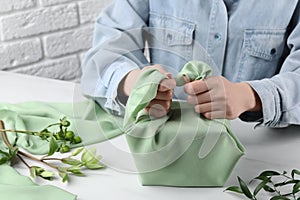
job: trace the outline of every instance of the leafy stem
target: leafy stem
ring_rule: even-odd
[[[46,165],[51,168],[55,169],[64,182],[68,180],[69,174],[73,174],[78,176],[82,176],[84,175],[81,171],[83,167],[91,170],[104,168],[104,165],[99,163],[101,157],[96,154],[96,149],[84,149],[83,147],[75,149],[69,156],[63,158],[49,157],[55,153],[55,152],[66,153],[70,151],[70,144],[78,144],[82,142],[80,137],[75,135],[73,131],[69,130],[70,122],[64,116],[59,123],[54,123],[49,125],[45,128],[38,132],[34,131],[5,129],[4,123],[0,119],[0,130],[2,138],[5,144],[8,148],[6,152],[0,149],[0,165],[5,163],[10,162],[16,157],[18,157],[20,161],[26,165],[30,171],[31,178],[40,177],[47,180],[51,180],[56,176],[53,172],[45,170],[45,169],[39,166],[31,166],[26,162],[25,158],[29,159],[38,163]],[[20,150],[17,146],[10,144],[6,132],[12,132],[31,135],[34,136],[39,137],[49,143],[49,150],[48,154],[40,158],[38,158],[30,154]],[[54,132],[48,129],[52,127],[58,127],[58,131]],[[62,163],[60,165],[56,165],[50,162],[53,161],[58,161]],[[75,158],[81,153],[81,158],[79,159]]]
[[[257,185],[255,187],[253,192],[251,192],[247,184],[239,176],[238,178],[239,186],[230,186],[224,190],[245,195],[249,199],[253,200],[257,200],[257,196],[260,191],[264,191],[270,194],[271,197],[270,200],[300,200],[300,180],[295,178],[295,176],[300,176],[300,170],[294,169],[290,172],[291,176],[288,176],[286,171],[280,173],[276,171],[268,170],[264,171],[258,176],[254,178],[250,181],[249,185],[256,181]],[[283,194],[281,190],[282,186],[291,186],[290,191]],[[287,187],[285,187],[286,192]]]
[[[52,168],[57,169],[58,169],[58,166],[56,166],[50,163],[46,162],[42,159],[37,158],[31,155],[19,150],[18,153],[18,155],[20,155],[28,158],[34,161],[43,163],[43,164],[47,165]]]

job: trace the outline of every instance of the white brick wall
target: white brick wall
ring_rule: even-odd
[[[94,22],[103,7],[107,5],[111,0],[0,0],[0,70],[10,71],[14,72],[65,80],[78,81],[81,75],[81,65],[82,59],[85,53],[92,45],[93,29]]]

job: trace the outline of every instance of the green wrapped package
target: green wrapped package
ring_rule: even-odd
[[[139,77],[127,102],[126,111],[124,122],[124,130],[126,134],[126,138],[135,161],[136,166],[139,172],[140,180],[143,185],[187,186],[223,186],[237,162],[244,152],[244,148],[231,131],[230,123],[227,119],[209,120],[204,118],[195,112],[193,106],[185,102],[181,101],[173,102],[171,106],[171,110],[165,117],[159,118],[152,118],[146,113],[144,109],[151,100],[155,98],[158,86],[161,80],[167,77],[154,69],[149,69]],[[200,80],[210,74],[210,68],[207,64],[197,61],[192,61],[187,63],[177,77],[176,82],[179,87],[184,84],[183,76],[187,77],[189,81]]]

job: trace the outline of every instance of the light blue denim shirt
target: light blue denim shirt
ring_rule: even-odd
[[[87,53],[83,65],[82,87],[85,95],[92,97],[105,109],[115,114],[124,115],[124,107],[118,100],[117,88],[123,77],[131,70],[153,64],[160,64],[175,76],[181,69],[185,63],[191,60],[201,60],[207,62],[213,67],[214,75],[222,75],[231,81],[236,82],[247,81],[258,94],[262,102],[263,113],[244,113],[241,118],[247,120],[256,120],[261,116],[261,123],[266,126],[277,127],[283,127],[292,124],[300,124],[300,4],[298,0],[279,0],[275,1],[259,0],[226,0],[136,0],[115,0],[100,14],[95,25],[93,48]],[[177,88],[175,98],[186,98],[181,88]]]

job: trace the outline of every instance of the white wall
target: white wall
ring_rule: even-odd
[[[85,51],[91,47],[94,21],[104,6],[108,4],[111,0],[0,0],[0,70],[15,72],[63,80],[78,81],[81,75],[81,64]]]

